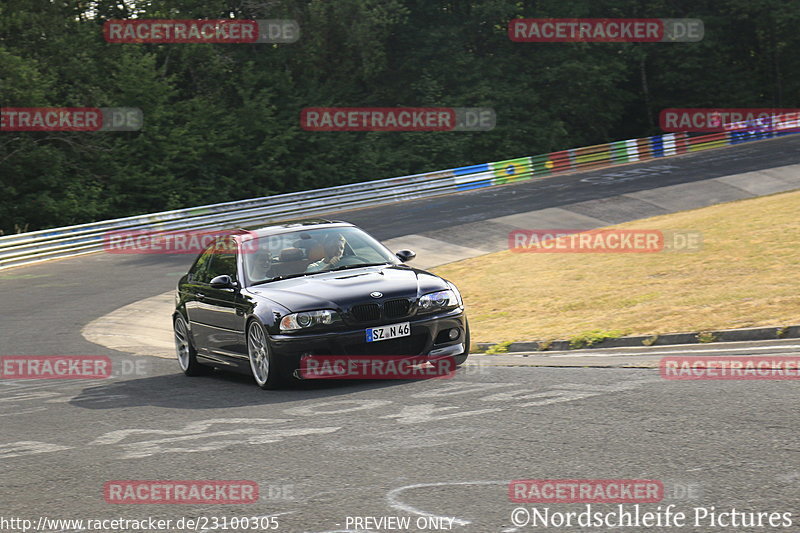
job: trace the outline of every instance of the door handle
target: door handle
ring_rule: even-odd
[[[205,295],[202,293],[195,293],[195,297],[199,300],[201,300],[205,299]]]

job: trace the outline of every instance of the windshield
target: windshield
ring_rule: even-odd
[[[248,241],[246,248],[247,253],[243,254],[245,271],[249,285],[334,270],[341,270],[363,266],[401,263],[393,254],[376,240],[358,228],[352,227],[336,227],[320,229],[307,229],[261,237],[254,242]]]

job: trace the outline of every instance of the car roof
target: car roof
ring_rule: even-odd
[[[255,238],[306,229],[320,229],[328,227],[354,227],[354,225],[346,222],[318,218],[316,219],[305,219],[282,221],[271,223],[266,225],[250,226],[238,229]]]

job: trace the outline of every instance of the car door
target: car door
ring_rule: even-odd
[[[206,345],[212,357],[220,363],[238,364],[247,359],[244,337],[244,302],[240,292],[241,285],[238,266],[239,256],[238,251],[233,247],[218,251],[211,257],[207,275],[208,281],[202,289],[201,319],[206,333]],[[209,282],[219,276],[228,275],[234,283],[235,287],[212,287]]]
[[[210,274],[209,269],[211,261],[216,253],[213,245],[207,248],[201,253],[188,273],[185,283],[181,287],[181,297],[185,302],[185,307],[190,327],[193,344],[200,354],[204,354],[208,343],[207,337],[209,333],[207,323],[210,318],[204,301],[209,288]]]

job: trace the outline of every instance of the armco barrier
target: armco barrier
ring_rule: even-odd
[[[566,172],[591,169],[669,156],[788,134],[768,132],[725,132],[691,137],[685,133],[675,133],[560,151],[539,155],[415,175],[377,180],[295,193],[224,203],[11,235],[0,236],[0,269],[100,251],[104,247],[103,237],[107,232],[140,230],[165,231],[213,228],[220,229],[254,226],[271,221],[316,216],[333,211],[372,206],[504,184]]]

